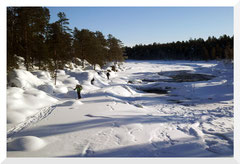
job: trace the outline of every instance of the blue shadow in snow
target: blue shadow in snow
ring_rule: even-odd
[[[169,144],[167,141],[151,142],[145,144],[137,145],[126,146],[122,146],[119,148],[102,150],[100,151],[94,151],[90,149],[87,150],[85,154],[75,154],[64,156],[57,156],[60,157],[74,157],[78,158],[85,157],[113,157],[117,158],[122,157],[153,157],[157,158],[162,157],[196,157],[233,157],[233,148],[231,147],[227,148],[225,151],[221,151],[222,147],[217,148],[211,148],[211,145],[209,145],[209,148],[205,148],[204,146],[197,142],[197,139],[195,139],[189,140],[189,138],[180,138],[181,141],[188,140],[188,141],[189,142],[181,143],[177,143],[177,142]]]
[[[175,115],[171,116],[158,116],[144,115],[128,116],[113,117],[98,116],[90,115],[84,115],[92,118],[94,118],[86,121],[75,122],[73,123],[59,124],[44,126],[29,128],[15,134],[11,137],[30,136],[28,135],[39,137],[44,137],[73,132],[80,131],[82,131],[86,129],[108,127],[113,127],[117,126],[118,127],[124,125],[137,123],[144,124],[154,124],[163,123],[165,122],[178,124],[183,123],[195,122],[195,118],[191,117],[184,117],[178,116],[176,117]]]

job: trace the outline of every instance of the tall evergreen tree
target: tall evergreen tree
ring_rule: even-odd
[[[15,55],[17,52],[17,44],[18,46],[17,38],[16,27],[15,29],[16,23],[16,13],[15,8],[11,7],[8,7],[7,10],[7,71],[10,71],[15,68],[18,68],[17,61],[17,59]]]
[[[69,23],[64,12],[59,12],[58,15],[59,19],[56,23],[59,25],[60,29],[59,38],[60,38],[58,42],[60,47],[58,47],[62,50],[58,52],[58,55],[60,59],[59,62],[59,67],[62,68],[63,68],[68,61],[71,60],[72,46],[72,37],[70,33],[68,32],[71,32],[71,29],[68,27]]]
[[[107,41],[108,43],[108,49],[109,47],[108,54],[108,60],[111,61],[118,62],[122,62],[124,60],[123,55],[123,49],[122,42],[114,37],[110,34],[109,33]]]
[[[71,29],[66,25],[69,24],[65,14],[61,12],[57,15],[59,16],[59,20],[49,25],[48,38],[47,42],[49,50],[50,57],[51,55],[51,60],[49,63],[49,69],[50,69],[55,80],[55,84],[56,86],[57,77],[57,73],[58,69],[60,69],[64,68],[65,64],[69,61],[71,60],[72,46],[72,38],[71,34],[68,33]]]
[[[47,25],[49,24],[50,14],[48,9],[46,8],[35,8],[34,12],[35,18],[36,23],[33,24],[33,43],[32,47],[33,51],[32,60],[32,64],[38,63],[37,64],[39,68],[40,69],[45,68],[44,63],[46,63],[48,56],[47,58],[48,52],[46,43]]]
[[[214,47],[212,47],[211,52],[211,58],[209,59],[213,60],[216,59],[216,48]]]
[[[95,34],[97,42],[97,56],[96,54],[98,62],[97,63],[101,66],[102,66],[108,61],[106,60],[107,54],[107,41],[104,36],[100,31],[96,31]]]
[[[48,35],[48,39],[47,41],[49,52],[50,59],[48,65],[49,63],[48,67],[51,72],[53,77],[54,77],[55,81],[55,85],[56,85],[57,77],[57,72],[59,68],[59,64],[61,59],[60,59],[61,47],[61,28],[59,24],[60,23],[54,23],[50,24]]]
[[[74,34],[74,48],[75,56],[79,57],[80,58],[82,62],[82,66],[83,68],[85,67],[84,64],[84,60],[87,60],[89,52],[89,50],[90,52],[92,48],[91,41],[91,32],[89,30],[85,29],[83,29],[80,31],[76,28],[75,27]]]
[[[17,30],[18,40],[20,44],[18,44],[19,48],[18,49],[18,55],[22,56],[24,59],[24,63],[27,70],[29,70],[31,62],[31,45],[33,45],[32,42],[32,25],[33,23],[32,8],[28,7],[18,7],[20,8],[16,8],[17,15],[16,16],[16,24]]]

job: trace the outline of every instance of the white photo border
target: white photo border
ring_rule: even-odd
[[[0,2],[0,19],[1,23],[0,28],[0,39],[1,41],[0,48],[2,56],[0,61],[1,65],[0,74],[1,72],[0,84],[2,89],[0,103],[1,101],[0,126],[0,163],[14,164],[17,163],[30,164],[34,163],[38,164],[47,163],[59,163],[57,164],[74,163],[78,164],[81,163],[103,163],[105,164],[110,163],[137,162],[146,163],[144,162],[153,163],[171,163],[198,164],[210,164],[214,163],[223,164],[235,164],[240,163],[240,108],[240,88],[239,84],[240,76],[240,9],[240,0],[203,0],[199,1],[193,0],[126,0],[69,0],[63,0],[5,0]],[[63,7],[78,6],[84,7],[88,6],[97,7],[116,7],[114,6],[123,7],[197,7],[234,7],[234,157],[224,158],[7,158],[6,147],[6,76],[6,37],[6,8],[9,6],[45,6],[52,7],[50,6]]]

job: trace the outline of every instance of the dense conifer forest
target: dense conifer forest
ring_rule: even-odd
[[[207,40],[201,39],[203,38],[195,39],[190,39],[189,41],[175,42],[163,44],[157,43],[155,43],[147,45],[136,45],[132,47],[125,47],[125,55],[129,58],[127,59],[149,60],[156,60],[154,59],[161,60],[215,60],[228,59],[232,60],[233,58],[233,37],[230,37],[226,35],[223,35],[218,38],[214,37],[210,37],[209,36]]]

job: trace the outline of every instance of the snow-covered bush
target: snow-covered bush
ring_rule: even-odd
[[[101,71],[101,66],[97,64],[95,66],[95,70],[97,71]]]

